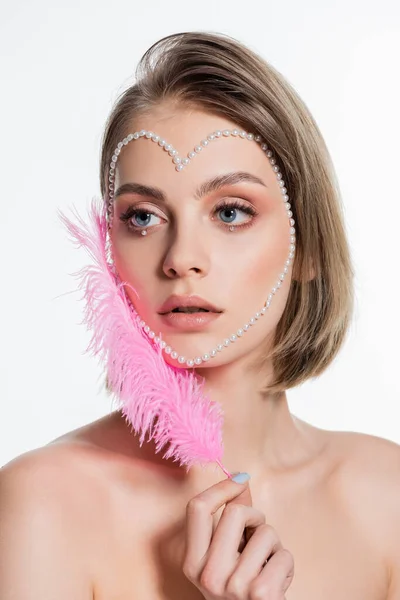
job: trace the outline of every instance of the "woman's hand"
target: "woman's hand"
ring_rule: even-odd
[[[191,499],[187,505],[186,518],[186,546],[183,567],[184,574],[200,591],[207,600],[285,600],[284,595],[293,580],[294,572],[294,562],[291,553],[283,547],[276,532],[271,526],[266,524],[265,515],[253,507],[248,482],[241,484],[229,478],[213,486]],[[221,518],[215,528],[213,515],[226,503]],[[245,543],[240,551],[243,534],[245,534]]]

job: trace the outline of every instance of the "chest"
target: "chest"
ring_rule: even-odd
[[[272,504],[264,508],[268,523],[275,528],[285,548],[289,549],[294,558],[295,568],[294,580],[286,594],[287,600],[385,600],[386,574],[371,535],[363,529],[355,515],[347,514],[327,499],[316,500],[309,498],[290,505]],[[173,600],[180,598],[187,600],[200,600],[204,597],[184,576],[181,567],[185,549],[185,525],[184,512],[177,513],[176,507],[171,506],[161,513],[153,511],[152,518],[144,517],[139,527],[132,528],[128,526],[110,541],[103,557],[104,564],[99,564],[99,585],[95,600]]]

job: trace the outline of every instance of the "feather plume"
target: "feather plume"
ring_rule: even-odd
[[[105,202],[93,198],[88,213],[88,223],[74,210],[75,223],[58,210],[59,217],[77,246],[85,248],[94,262],[74,273],[85,302],[83,322],[91,332],[90,342],[86,351],[97,357],[105,365],[109,384],[126,418],[138,435],[142,446],[148,434],[148,441],[154,439],[157,453],[166,447],[163,458],[177,460],[188,469],[196,463],[203,465],[212,462],[217,463],[226,475],[231,476],[222,464],[223,447],[222,438],[223,415],[221,406],[207,397],[204,392],[204,379],[194,372],[169,365],[163,358],[161,347],[148,337],[140,324],[140,318],[126,293],[125,286],[133,287],[120,279],[111,260],[107,229]]]

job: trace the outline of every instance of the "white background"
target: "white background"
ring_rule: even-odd
[[[287,77],[310,108],[329,146],[339,178],[345,207],[346,224],[356,272],[356,312],[347,341],[336,361],[322,376],[288,392],[290,407],[295,415],[323,428],[365,432],[400,442],[399,340],[400,336],[398,242],[399,223],[400,57],[400,10],[397,0],[319,2],[311,0],[274,1],[150,2],[85,0],[64,2],[37,0],[2,2],[0,19],[1,83],[0,107],[2,184],[0,230],[2,268],[0,304],[1,342],[0,464],[111,411],[113,407],[103,391],[100,365],[84,352],[90,336],[80,324],[82,308],[71,273],[87,262],[86,252],[75,250],[58,220],[57,207],[68,213],[73,204],[82,212],[99,189],[98,166],[101,133],[114,100],[133,80],[134,69],[141,55],[156,40],[171,33],[196,30],[228,33],[259,53]]]

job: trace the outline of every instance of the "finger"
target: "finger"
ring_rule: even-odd
[[[274,554],[283,548],[282,544],[276,531],[272,526],[266,524],[265,521],[256,528],[253,534],[247,543],[237,562],[236,568],[227,584],[227,590],[233,595],[239,596],[244,594],[252,580],[256,578],[261,572],[266,561],[271,559]]]
[[[281,548],[268,561],[266,565],[258,577],[254,581],[250,588],[250,600],[253,598],[268,597],[280,599],[287,590],[291,584],[294,576],[294,562],[293,555],[286,549]]]
[[[242,494],[248,486],[248,483],[242,484],[237,483],[228,478],[214,485],[191,499],[187,505],[186,514],[186,552],[184,562],[184,572],[192,577],[194,572],[198,573],[201,569],[213,536],[214,524],[213,516],[220,507]]]
[[[235,566],[240,555],[239,550],[239,546],[245,527],[256,528],[265,523],[265,514],[255,508],[238,504],[228,503],[225,508],[214,534],[207,558],[207,565],[211,565],[215,564],[220,571],[226,575],[230,574]]]

